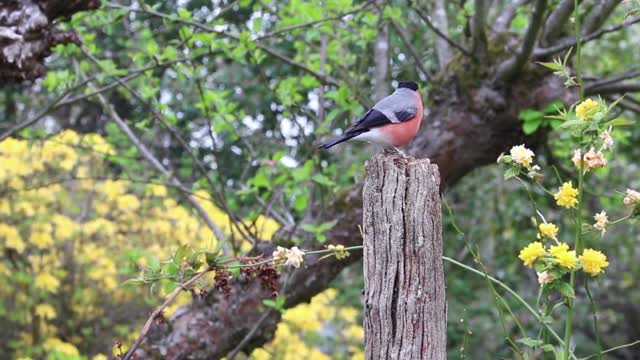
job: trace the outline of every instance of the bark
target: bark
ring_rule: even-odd
[[[426,159],[417,161],[398,154],[381,154],[366,163],[366,173],[363,193],[365,238],[364,243],[365,306],[364,317],[366,359],[420,359],[439,360],[446,359],[446,303],[442,256],[443,250],[438,168]]]
[[[59,44],[80,43],[80,39],[74,31],[56,31],[54,22],[59,18],[68,18],[79,11],[97,9],[100,5],[100,0],[9,0],[0,2],[0,81],[5,82],[28,80],[32,80],[44,75],[46,71],[44,60],[50,53],[50,49]]]

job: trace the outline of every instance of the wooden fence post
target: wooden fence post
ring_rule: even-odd
[[[365,300],[364,322],[366,359],[446,360],[446,309],[445,288],[442,259],[443,250],[438,167],[427,159],[418,160],[386,152],[377,155],[366,163],[366,175],[363,193],[364,209],[364,254]]]

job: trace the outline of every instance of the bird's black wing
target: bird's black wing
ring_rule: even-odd
[[[369,129],[392,123],[386,115],[379,111],[374,109],[370,109],[370,110],[345,131],[347,134],[352,132],[363,131],[368,131]]]
[[[398,122],[402,122],[406,121],[415,117],[417,113],[417,109],[412,109],[408,110],[405,110],[395,111],[394,114]]]

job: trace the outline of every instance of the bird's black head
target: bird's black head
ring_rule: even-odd
[[[419,87],[417,83],[413,81],[402,81],[398,83],[398,88],[406,88],[410,89],[414,91],[417,91]]]

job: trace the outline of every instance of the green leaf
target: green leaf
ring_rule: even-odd
[[[559,110],[563,105],[562,101],[558,100],[555,100],[550,103],[542,109],[542,112],[546,114],[549,114],[558,112]]]
[[[296,197],[294,203],[294,209],[298,211],[302,211],[306,209],[308,205],[308,196],[307,192],[303,192]]]
[[[270,299],[263,299],[262,302],[265,306],[276,309],[276,302],[274,300]]]
[[[318,231],[323,232],[327,231],[334,227],[337,222],[335,219],[334,221],[326,222],[325,222],[321,224],[317,227]]]
[[[523,132],[527,135],[533,134],[539,128],[542,123],[542,117],[538,119],[533,121],[528,121],[524,123],[523,128]]]
[[[170,293],[174,291],[179,285],[177,282],[173,281],[168,281],[170,282],[165,283],[164,288],[165,293],[169,294]]]
[[[187,245],[185,244],[179,247],[174,255],[174,263],[178,265],[180,264],[185,256],[187,249]]]
[[[545,352],[553,352],[555,351],[553,345],[549,344],[546,344],[541,347],[541,349]]]
[[[317,183],[322,185],[329,186],[333,186],[335,183],[330,179],[326,176],[322,174],[316,174],[312,176],[312,180]]]
[[[560,128],[566,128],[578,125],[583,125],[586,123],[582,120],[570,120],[562,123],[559,127]]]
[[[547,270],[547,266],[544,262],[540,261],[538,261],[534,263],[534,270],[537,272],[543,272]]]
[[[193,17],[192,16],[191,12],[186,9],[182,8],[178,8],[177,11],[178,17],[181,19],[185,20],[189,20]]]
[[[264,171],[261,169],[256,174],[253,178],[249,180],[250,184],[257,188],[262,187],[269,188],[270,186],[269,180],[266,175]]]
[[[525,109],[519,113],[518,118],[526,123],[526,122],[539,121],[544,117],[545,113],[541,112],[541,111],[529,109]]]
[[[634,121],[630,119],[624,118],[617,118],[605,123],[604,127],[614,126],[625,126],[634,124]]]
[[[179,269],[177,265],[171,262],[171,263],[166,264],[163,269],[163,272],[168,275],[172,276],[176,276],[179,272]]]
[[[506,180],[516,176],[519,174],[520,170],[516,168],[512,167],[512,168],[507,169],[504,174],[504,179]]]
[[[530,347],[535,348],[541,346],[543,343],[543,341],[534,339],[529,337],[525,338],[523,338],[516,340],[516,341]]]
[[[563,69],[563,68],[562,64],[557,63],[553,62],[536,62],[539,64],[545,67],[555,71],[559,71]]]
[[[550,286],[555,289],[559,291],[562,295],[568,298],[574,298],[575,294],[574,290],[571,286],[571,285],[565,282],[559,281],[554,281]]]
[[[238,266],[242,264],[240,261],[234,261],[232,262],[227,265],[232,267],[228,269],[234,278],[237,278],[240,274],[240,269]]]

